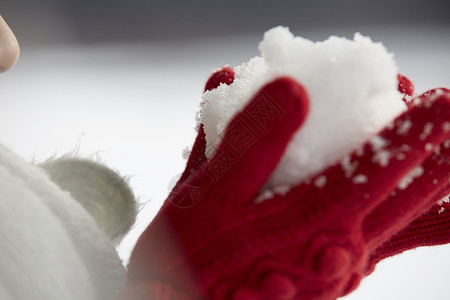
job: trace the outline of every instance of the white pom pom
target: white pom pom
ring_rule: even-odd
[[[99,228],[90,214],[67,192],[62,191],[38,166],[27,163],[0,144],[0,244],[2,248],[0,252],[0,295],[12,295],[14,299],[71,300],[98,300],[115,299],[125,283],[125,270],[112,242]]]
[[[137,204],[133,193],[124,179],[115,172],[100,163],[90,160],[68,156],[64,156],[57,159],[50,159],[40,165],[49,175],[51,180],[57,184],[61,189],[70,192],[71,196],[79,202],[94,218],[97,224],[114,242],[117,245],[128,232],[136,220],[137,208]]]

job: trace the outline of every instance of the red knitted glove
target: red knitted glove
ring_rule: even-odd
[[[122,299],[286,299],[331,300],[344,295],[356,288],[361,278],[370,273],[379,260],[417,246],[450,242],[450,208],[446,203],[439,207],[432,207],[450,192],[450,91],[441,89],[432,91],[417,98],[406,112],[395,120],[375,138],[353,153],[345,164],[336,164],[314,177],[311,181],[294,187],[284,195],[277,195],[258,204],[254,201],[263,185],[277,164],[292,136],[304,122],[308,112],[308,97],[304,88],[292,79],[283,77],[263,87],[242,111],[229,124],[215,153],[209,161],[204,157],[205,141],[202,125],[183,175],[156,217],[139,239],[128,266],[129,282]],[[233,71],[227,68],[214,74],[207,83],[206,89],[216,88],[221,82],[229,84],[233,81]],[[353,176],[346,166],[352,166]]]

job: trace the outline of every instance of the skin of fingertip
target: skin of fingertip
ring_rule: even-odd
[[[19,57],[20,53],[20,49],[19,44],[15,36],[0,14],[0,72],[3,72],[11,68],[17,61]]]
[[[49,176],[51,180],[57,184],[62,190],[67,191],[92,215],[100,229],[102,229],[112,240],[117,246],[135,223],[138,208],[134,195],[126,181],[114,171],[99,163],[86,159],[67,157],[62,157],[55,159],[49,159],[40,165]]]

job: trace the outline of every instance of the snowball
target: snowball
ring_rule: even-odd
[[[392,54],[388,53],[383,45],[357,33],[352,40],[333,36],[322,42],[314,42],[300,37],[296,37],[285,27],[276,27],[266,32],[259,48],[261,55],[235,68],[235,81],[230,85],[223,84],[213,90],[205,92],[203,96],[204,104],[200,112],[200,121],[204,126],[206,137],[206,156],[210,157],[220,141],[220,136],[234,115],[239,112],[261,87],[281,76],[291,76],[304,86],[309,94],[310,111],[304,124],[292,139],[279,163],[266,184],[266,188],[272,189],[281,185],[293,186],[309,179],[347,155],[373,136],[406,109],[401,93],[397,90],[397,68]]]

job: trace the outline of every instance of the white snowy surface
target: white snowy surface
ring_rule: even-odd
[[[97,153],[106,164],[116,169],[123,175],[130,175],[132,187],[142,203],[146,203],[140,214],[137,226],[124,241],[118,252],[126,262],[137,237],[150,221],[167,195],[169,184],[183,169],[182,149],[192,146],[195,136],[195,113],[198,109],[204,83],[212,70],[224,64],[237,65],[257,55],[256,46],[262,35],[170,44],[76,46],[23,49],[18,63],[12,70],[0,75],[0,142],[28,161],[41,161],[55,154],[71,152],[80,144],[79,154],[86,156]],[[450,246],[413,250],[381,263],[374,274],[364,280],[358,290],[344,299],[351,300],[377,300],[420,299],[447,300],[450,263],[448,255]],[[383,43],[395,56],[400,72],[413,80],[418,93],[439,86],[450,87],[450,60],[448,54],[450,47],[450,30],[446,28],[429,28],[417,27],[409,30],[358,28],[309,32],[292,31],[313,40],[323,40],[330,35],[345,33],[348,38],[356,30]]]
[[[271,189],[278,186],[293,186],[310,178],[334,163],[361,145],[407,108],[398,89],[397,68],[394,58],[381,43],[375,43],[369,38],[356,33],[353,40],[333,36],[322,42],[316,42],[300,37],[296,37],[285,27],[276,27],[264,33],[264,38],[259,47],[261,54],[248,62],[235,67],[235,81],[229,85],[222,84],[218,88],[204,93],[203,97],[205,104],[200,113],[206,136],[207,147],[206,152],[210,157],[220,141],[223,132],[234,115],[243,109],[250,99],[266,84],[282,76],[290,76],[304,86],[309,96],[310,109],[304,125],[297,131],[277,167],[269,179],[265,187]]]

